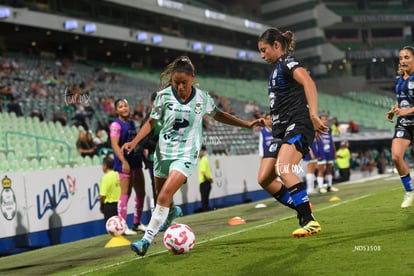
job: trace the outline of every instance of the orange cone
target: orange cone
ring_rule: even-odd
[[[237,216],[232,218],[228,221],[228,224],[231,226],[237,225],[246,224],[246,221],[240,217]]]

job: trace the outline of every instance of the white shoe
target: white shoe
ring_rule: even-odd
[[[310,195],[314,195],[318,194],[318,192],[314,190],[307,190],[307,194]]]
[[[401,208],[406,208],[412,205],[412,204],[414,200],[414,191],[410,191],[412,192],[406,192],[404,196],[404,199],[401,205]]]
[[[147,226],[146,226],[142,224],[136,224],[138,225],[134,225],[132,229],[134,231],[139,232],[137,231],[145,232],[147,230]]]
[[[319,191],[321,194],[327,193],[327,189],[325,188],[320,188]]]
[[[137,232],[132,230],[128,228],[127,228],[124,233],[124,235],[137,235]]]
[[[340,190],[332,186],[330,187],[328,187],[327,191],[332,192],[337,192]]]

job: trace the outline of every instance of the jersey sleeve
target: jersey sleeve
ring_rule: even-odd
[[[163,114],[163,98],[161,93],[159,92],[158,92],[154,101],[154,104],[151,112],[150,117],[157,120],[161,119]]]
[[[295,57],[288,55],[284,60],[283,65],[285,68],[284,72],[286,72],[291,76],[293,77],[293,72],[298,68],[303,66]]]
[[[100,186],[100,195],[103,196],[107,196],[108,192],[108,177],[106,173],[101,179]]]
[[[117,122],[112,122],[110,125],[109,129],[110,131],[110,137],[120,137],[121,135],[121,127],[119,123]]]
[[[208,94],[210,93],[206,93],[207,95],[206,110],[206,114],[210,116],[214,116],[217,110],[217,107],[215,103],[213,98]]]

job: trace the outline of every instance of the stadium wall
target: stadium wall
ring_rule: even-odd
[[[93,167],[69,168],[19,173],[0,174],[3,186],[0,196],[1,209],[0,224],[0,255],[7,255],[42,247],[74,241],[106,233],[103,217],[99,210],[99,183],[103,173],[100,166]],[[214,181],[210,197],[212,207],[219,208],[263,199],[269,196],[261,189],[256,180],[259,166],[259,159],[257,155],[245,155],[243,156],[210,156],[209,159],[212,170]],[[188,181],[174,197],[175,203],[183,208],[185,214],[192,214],[201,205],[197,169]],[[151,212],[152,192],[149,176],[145,172],[146,184],[146,197],[144,207],[143,223],[148,224]],[[129,199],[127,224],[132,225],[133,213],[133,199]]]

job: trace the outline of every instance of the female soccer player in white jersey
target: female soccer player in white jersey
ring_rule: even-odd
[[[314,82],[300,62],[291,54],[295,45],[293,32],[289,31],[283,33],[275,28],[270,28],[259,36],[258,47],[261,57],[268,63],[274,66],[269,78],[268,87],[268,95],[270,103],[270,111],[272,118],[272,129],[274,138],[263,158],[260,166],[258,180],[261,186],[268,191],[279,193],[279,197],[290,195],[298,215],[301,227],[292,232],[293,237],[302,237],[320,232],[321,227],[312,214],[308,196],[305,185],[295,173],[300,160],[307,154],[315,136],[315,132],[320,133],[327,133],[328,127],[322,123],[318,115],[317,98],[317,91]],[[281,178],[286,187],[275,181],[271,182],[277,175]]]
[[[161,90],[157,94],[150,117],[133,140],[122,147],[130,153],[140,141],[151,132],[157,120],[162,120],[162,127],[159,134],[159,139],[155,153],[154,168],[155,183],[158,190],[157,203],[146,231],[143,238],[131,244],[131,249],[139,255],[144,256],[150,244],[164,223],[167,227],[175,216],[180,215],[180,211],[174,207],[170,208],[173,196],[191,174],[197,163],[202,141],[202,119],[205,114],[212,116],[215,120],[227,124],[242,127],[251,128],[258,125],[264,125],[263,118],[249,122],[237,118],[218,109],[208,93],[193,86],[195,78],[195,67],[187,56],[181,56],[174,60],[161,75]]]

